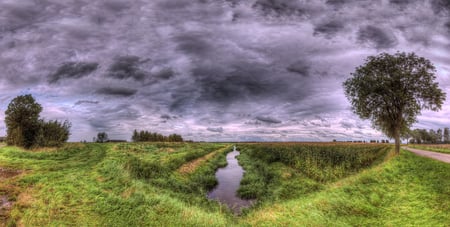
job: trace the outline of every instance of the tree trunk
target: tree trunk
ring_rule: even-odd
[[[398,155],[400,151],[400,135],[398,134],[401,134],[396,132],[395,139],[394,137],[395,141],[395,153]]]

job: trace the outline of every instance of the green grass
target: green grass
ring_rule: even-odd
[[[450,144],[425,144],[421,145],[415,144],[409,144],[408,147],[429,151],[432,151],[437,152],[450,154]]]
[[[325,186],[320,192],[275,204],[265,204],[260,208],[248,214],[240,223],[262,226],[287,226],[291,225],[298,226],[447,226],[450,222],[450,183],[450,165],[440,162],[417,156],[409,152],[402,151],[400,155],[381,165],[365,171],[361,173]]]
[[[450,165],[424,158],[402,151],[400,156],[382,162],[386,151],[373,149],[364,151],[359,145],[341,145],[349,148],[327,149],[318,156],[334,153],[323,163],[317,161],[308,168],[325,168],[330,174],[312,174],[318,171],[305,170],[289,162],[270,158],[271,155],[252,155],[249,147],[243,147],[239,158],[246,169],[243,185],[250,183],[261,191],[257,193],[258,205],[245,211],[242,216],[234,216],[230,210],[206,198],[206,194],[216,183],[214,176],[216,169],[226,164],[225,156],[232,146],[228,144],[192,143],[91,144],[70,144],[60,150],[32,152],[13,147],[0,147],[0,167],[23,170],[23,174],[0,182],[0,196],[7,195],[10,201],[15,202],[10,214],[8,225],[39,226],[252,226],[359,226],[363,225],[390,226],[447,226],[450,221]],[[214,156],[206,160],[192,172],[187,174],[180,173],[178,169],[182,164],[218,150]],[[271,147],[274,156],[279,156],[280,149]],[[363,162],[373,155],[370,162]],[[354,157],[353,151],[360,151]],[[365,152],[364,157],[356,158]],[[301,147],[310,145],[296,144]],[[256,191],[248,190],[252,195]]]
[[[359,171],[383,160],[390,148],[388,145],[350,145],[319,143],[302,144],[290,143],[262,143],[260,144],[246,144],[241,146],[242,153],[238,158],[242,166],[247,170],[242,181],[238,193],[242,198],[257,199],[261,202],[289,199],[298,197],[322,189],[326,183],[335,181]]]
[[[173,226],[181,224],[185,226],[214,225],[224,225],[231,221],[231,214],[226,212],[215,202],[210,201],[205,198],[205,192],[212,186],[208,179],[214,178],[215,169],[224,163],[225,158],[223,154],[225,150],[188,176],[178,176],[176,172],[176,165],[172,164],[165,174],[146,177],[135,176],[127,166],[131,160],[135,160],[136,156],[141,160],[167,162],[167,150],[161,149],[152,150],[138,155],[125,151],[115,149],[113,144],[88,144],[86,145],[73,145],[59,151],[47,152],[28,152],[12,147],[5,147],[0,150],[0,166],[27,170],[27,174],[13,183],[20,186],[20,193],[11,199],[16,201],[9,220],[10,224],[22,224],[26,226],[52,226],[69,225],[82,226],[86,225],[97,226],[139,226],[151,224],[161,226]],[[175,161],[189,157],[189,153],[195,153],[199,155],[229,146],[222,144],[173,144],[169,159]]]

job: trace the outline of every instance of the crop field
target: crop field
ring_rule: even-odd
[[[410,225],[446,226],[450,221],[450,184],[450,165],[416,156],[403,150],[400,156],[393,157],[391,145],[327,143],[242,143],[236,144],[241,153],[238,157],[239,163],[246,171],[237,194],[243,198],[256,199],[256,204],[239,215],[233,214],[231,210],[215,201],[207,199],[206,194],[216,186],[215,171],[226,164],[226,154],[231,151],[234,144],[220,143],[85,143],[73,143],[56,150],[26,151],[16,147],[0,146],[0,222],[0,226],[199,226],[318,226],[383,225],[387,226]]]

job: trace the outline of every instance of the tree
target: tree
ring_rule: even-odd
[[[42,110],[41,105],[37,103],[31,94],[17,96],[11,101],[8,106],[7,110],[5,112],[5,122],[7,129],[7,136],[6,140],[9,146],[10,145],[22,146],[26,148],[30,148],[34,143],[39,130],[39,116]]]
[[[96,142],[103,143],[108,141],[108,136],[106,132],[99,132],[97,135]]]
[[[36,144],[38,146],[52,147],[56,146],[60,146],[64,144],[68,139],[70,134],[71,123],[66,120],[66,121],[62,122],[56,121],[58,120],[53,121],[51,120],[47,122],[40,120],[40,124],[39,131],[37,135]]]
[[[442,129],[439,128],[436,132],[437,134],[436,133],[437,139],[437,143],[442,143],[443,137],[443,133]]]
[[[346,96],[351,103],[353,112],[363,119],[370,119],[373,127],[382,131],[387,137],[395,139],[395,151],[399,155],[400,147],[400,137],[416,120],[422,109],[428,109],[434,111],[440,110],[442,105],[445,100],[445,94],[439,87],[436,81],[435,68],[429,60],[418,56],[413,53],[397,53],[392,55],[387,53],[382,53],[376,56],[371,56],[367,58],[364,65],[357,67],[351,78],[347,79],[343,84]]]
[[[449,128],[447,127],[444,128],[443,138],[443,142],[445,143],[449,143],[450,141],[450,137]]]

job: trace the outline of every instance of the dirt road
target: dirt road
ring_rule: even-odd
[[[428,151],[416,149],[406,147],[403,148],[414,153],[418,155],[430,158],[444,162],[449,163],[450,163],[450,154],[446,154],[442,153]]]

